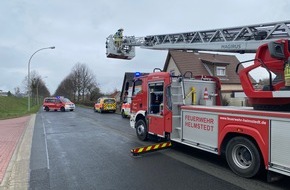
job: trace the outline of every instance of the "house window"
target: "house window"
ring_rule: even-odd
[[[220,67],[216,67],[216,75],[219,76],[226,76],[226,67],[222,67],[218,66]]]
[[[173,68],[171,71],[170,69],[170,74],[171,76],[175,76],[175,70]]]

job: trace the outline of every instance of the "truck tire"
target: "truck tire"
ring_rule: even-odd
[[[49,112],[47,111],[49,111],[49,107],[46,106],[45,109],[45,111]]]
[[[235,137],[228,142],[226,149],[226,159],[229,166],[233,172],[242,177],[249,178],[253,177],[258,174],[261,168],[261,158],[260,153],[256,146],[252,141],[247,138],[243,137]]]
[[[148,139],[148,132],[146,122],[142,119],[140,119],[140,121],[139,119],[135,125],[136,131],[137,136],[140,140],[145,141]]]
[[[63,112],[65,112],[65,108],[63,107],[61,107],[60,111]]]

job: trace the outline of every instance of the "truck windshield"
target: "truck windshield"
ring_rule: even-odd
[[[138,79],[134,81],[133,86],[132,92],[132,96],[136,95],[137,93],[142,91],[142,80],[140,79]]]
[[[64,103],[68,102],[72,102],[67,98],[64,98],[63,97],[62,102],[66,102]]]

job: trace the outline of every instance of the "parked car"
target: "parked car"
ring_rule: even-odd
[[[46,111],[51,111],[49,110],[58,111],[63,111],[61,112],[70,111],[74,111],[75,109],[75,104],[68,99],[61,96],[58,96],[54,97],[46,97],[43,102],[43,109]]]
[[[113,114],[116,110],[116,99],[114,98],[102,97],[97,100],[97,101],[94,105],[94,111],[97,112],[103,113],[104,112],[113,112]]]

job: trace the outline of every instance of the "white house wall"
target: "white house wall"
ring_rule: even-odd
[[[173,70],[174,72],[174,73],[176,76],[181,74],[176,65],[173,59],[172,60],[172,56],[169,61],[169,62],[166,72],[170,72],[170,74]]]

